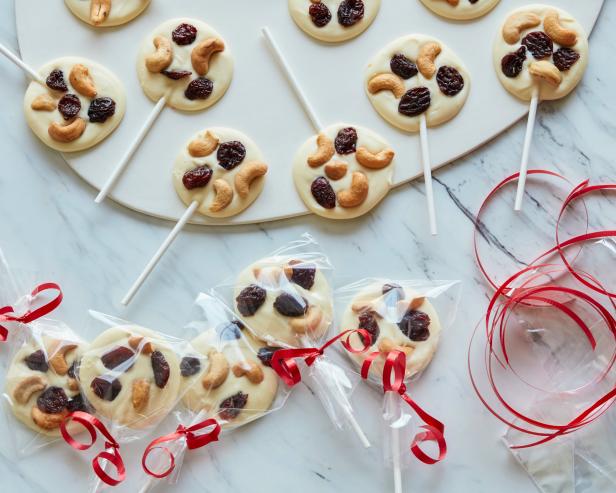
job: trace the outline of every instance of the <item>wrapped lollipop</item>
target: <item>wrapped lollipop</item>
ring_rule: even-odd
[[[90,25],[96,27],[109,27],[118,26],[129,22],[141,14],[150,4],[150,0],[65,0],[65,3],[68,8],[76,17]]]
[[[450,19],[458,21],[475,19],[484,16],[494,9],[501,0],[420,0],[426,7],[438,15]]]

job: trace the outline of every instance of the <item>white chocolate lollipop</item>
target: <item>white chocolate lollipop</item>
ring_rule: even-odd
[[[33,81],[29,84],[24,99],[24,110],[27,123],[35,134],[48,146],[62,152],[72,152],[85,150],[97,144],[108,136],[119,124],[124,116],[126,104],[124,88],[116,76],[103,66],[83,58],[75,57],[65,57],[50,62],[41,68],[39,72],[46,85]]]
[[[381,0],[288,0],[288,5],[291,16],[298,26],[309,35],[321,41],[334,43],[349,40],[359,35],[367,29],[375,19],[380,7]]]
[[[129,22],[135,18],[143,12],[149,4],[151,0],[65,0],[66,5],[76,17],[93,26],[100,27],[109,27],[121,25]]]
[[[478,18],[487,14],[498,4],[500,0],[420,0],[424,5],[438,15],[449,19],[458,20],[469,20]]]
[[[293,173],[296,189],[307,207],[316,214],[333,219],[350,219],[367,213],[381,201],[390,190],[395,164],[394,158],[395,154],[384,139],[366,128],[341,124],[327,127],[304,143],[296,155],[293,164]]]

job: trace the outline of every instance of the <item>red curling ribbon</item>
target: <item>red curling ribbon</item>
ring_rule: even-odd
[[[154,440],[146,447],[142,459],[142,466],[146,473],[158,479],[164,478],[170,475],[175,468],[175,455],[166,447],[160,444],[176,441],[184,436],[187,448],[191,450],[205,446],[212,442],[218,441],[221,430],[221,426],[216,419],[209,418],[187,428],[180,424],[175,432],[159,437]],[[168,455],[170,464],[168,468],[161,473],[154,473],[147,465],[147,459],[150,453],[155,449],[159,449],[163,451]],[[196,433],[208,427],[213,427],[209,431],[201,433]]]
[[[410,446],[410,450],[417,459],[428,465],[433,465],[443,460],[447,453],[447,445],[444,436],[445,428],[444,424],[423,410],[407,393],[407,388],[404,382],[406,371],[406,353],[394,349],[387,354],[383,370],[382,383],[384,392],[396,392],[410,406],[424,423],[420,428],[424,430],[415,436]],[[380,354],[380,352],[373,352],[366,357],[361,368],[361,377],[368,380],[370,368],[374,361]],[[426,442],[432,442],[437,444],[439,451],[437,458],[431,457],[421,449],[420,445]]]
[[[40,294],[46,291],[57,291],[57,295],[52,300],[38,308],[30,310],[19,316],[15,315],[13,306],[6,306],[0,309],[0,323],[7,322],[16,322],[26,324],[34,321],[54,311],[61,303],[63,298],[63,294],[59,285],[55,283],[50,282],[38,285],[30,294],[32,301]],[[0,324],[0,342],[6,341],[8,337],[8,329]]]
[[[301,382],[301,374],[296,359],[303,359],[307,366],[312,366],[319,357],[323,355],[325,350],[330,346],[339,340],[345,349],[350,352],[355,353],[365,352],[370,346],[372,341],[372,337],[369,332],[363,329],[357,329],[355,330],[346,330],[329,340],[319,348],[305,348],[283,349],[277,350],[272,356],[271,363],[271,367],[286,384],[287,386],[292,387]],[[358,334],[364,346],[358,349],[353,348],[350,339],[353,334]]]
[[[62,436],[67,443],[77,450],[83,451],[87,450],[93,446],[97,439],[97,431],[102,434],[105,440],[104,450],[94,457],[92,464],[95,474],[105,483],[111,486],[116,486],[125,480],[126,474],[126,470],[120,452],[120,445],[110,433],[102,422],[92,415],[88,413],[80,411],[76,411],[67,415],[60,425],[60,429]],[[83,426],[90,435],[91,440],[90,443],[83,443],[76,440],[71,436],[67,429],[68,422],[71,420],[77,422]],[[115,478],[106,473],[105,469],[101,464],[102,459],[113,465],[117,473]]]

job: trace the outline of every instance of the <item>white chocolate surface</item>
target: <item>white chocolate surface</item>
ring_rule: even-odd
[[[109,15],[106,20],[96,26],[91,20],[90,11],[92,0],[65,0],[65,4],[76,17],[89,24],[98,27],[107,27],[118,26],[129,22],[143,12],[150,4],[150,0],[111,0],[111,9]]]
[[[449,19],[458,20],[469,20],[481,17],[489,13],[498,4],[500,0],[477,0],[476,3],[472,3],[468,0],[459,0],[457,5],[452,5],[446,0],[420,0],[424,5],[438,15]]]

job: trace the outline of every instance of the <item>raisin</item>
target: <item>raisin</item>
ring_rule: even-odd
[[[464,79],[458,70],[449,66],[441,66],[438,71],[436,79],[441,92],[447,96],[456,96],[464,87]]]
[[[94,394],[100,398],[107,401],[114,401],[121,391],[122,387],[121,383],[118,379],[114,379],[110,381],[108,377],[106,378],[101,377],[97,377],[91,381],[90,386]]]
[[[320,2],[311,4],[309,8],[309,14],[314,25],[320,28],[326,26],[330,22],[332,17],[329,9],[324,3]]]
[[[48,371],[49,367],[45,354],[43,350],[38,350],[25,357],[24,361],[28,368],[34,371],[38,371],[44,373]]]
[[[374,345],[380,334],[380,329],[376,318],[374,313],[368,311],[360,314],[358,328],[367,331],[371,336],[371,341],[370,345]],[[366,342],[364,336],[360,334],[360,338],[365,345]]]
[[[257,356],[261,362],[264,366],[271,367],[271,361],[274,353],[283,348],[279,347],[270,346],[266,346],[259,349]]]
[[[163,354],[160,351],[156,350],[151,354],[151,362],[156,386],[162,389],[166,386],[170,376],[170,368],[168,363]]]
[[[221,144],[220,145],[217,151],[217,157],[220,166],[227,170],[231,170],[237,166],[245,159],[246,153],[246,148],[240,141],[229,141]]]
[[[248,286],[242,290],[236,298],[237,308],[241,315],[246,316],[253,316],[263,304],[266,299],[266,291],[259,286],[253,284]]]
[[[430,317],[425,313],[418,310],[408,310],[397,325],[404,335],[413,341],[426,341],[430,336],[429,326],[431,322]]]
[[[248,395],[240,391],[222,401],[219,407],[220,410],[219,413],[220,418],[227,421],[234,419],[239,415],[242,409],[247,405]]]
[[[395,54],[391,59],[390,64],[390,68],[394,74],[399,76],[404,79],[409,79],[413,77],[418,74],[418,70],[416,64],[402,54]]]
[[[191,71],[179,70],[177,71],[173,70],[171,71],[167,70],[163,70],[161,73],[170,79],[175,80],[179,80],[186,77],[190,76],[192,73]]]
[[[216,328],[219,338],[223,341],[236,340],[241,338],[241,332],[245,327],[240,321],[236,320],[231,322],[223,324]]]
[[[112,370],[130,360],[130,365],[128,365],[122,370],[127,371],[131,369],[134,363],[135,352],[131,349],[127,347],[123,346],[117,346],[117,347],[108,352],[101,356],[101,360],[105,368]]]
[[[190,100],[207,99],[211,94],[213,90],[213,82],[209,79],[205,77],[200,77],[191,81],[188,85],[185,91],[185,97]]]
[[[431,103],[431,99],[430,90],[424,86],[411,89],[404,94],[400,101],[398,108],[398,112],[406,116],[413,117],[418,116],[426,111],[429,107]]]
[[[335,139],[335,147],[337,153],[343,155],[350,154],[356,152],[356,146],[358,137],[357,132],[353,127],[347,127],[349,128],[344,128],[339,131]]]
[[[508,54],[503,57],[501,61],[501,68],[503,73],[506,77],[513,78],[517,77],[521,73],[523,66],[523,64],[526,59],[526,46],[522,46],[516,51]]]
[[[535,59],[541,60],[550,57],[553,51],[553,43],[550,37],[542,31],[534,31],[525,36],[522,41],[522,45],[525,46]]]
[[[70,399],[67,404],[67,410],[70,412],[80,411],[84,412],[88,411],[84,401],[83,396],[79,393]]]
[[[187,377],[192,376],[196,374],[200,371],[201,367],[201,363],[199,358],[186,356],[182,358],[180,365],[180,369],[182,377]]]
[[[308,303],[303,297],[286,292],[282,292],[276,299],[273,305],[274,307],[281,315],[289,317],[300,317],[305,315],[308,309]]]
[[[213,172],[210,167],[206,165],[203,165],[188,171],[184,174],[182,178],[182,182],[185,188],[189,190],[205,187],[210,181],[213,174]]]
[[[59,91],[64,92],[68,91],[68,87],[64,78],[63,71],[58,69],[54,69],[48,76],[46,80],[46,85],[51,89]]]
[[[387,305],[393,304],[392,305],[403,299],[405,295],[404,289],[399,285],[394,283],[388,283],[383,285],[382,289],[382,293],[384,296]]]
[[[66,94],[59,100],[58,105],[58,110],[62,115],[65,120],[71,120],[80,113],[81,107],[81,102],[79,98],[74,94]]]
[[[364,4],[362,0],[343,0],[339,6],[337,14],[338,21],[343,27],[348,27],[352,26],[363,19],[364,15]]]
[[[317,203],[326,209],[333,209],[336,205],[336,195],[329,181],[325,177],[321,176],[316,178],[311,185],[311,192]]]
[[[112,117],[115,113],[116,103],[112,98],[106,97],[101,97],[95,99],[91,101],[88,111],[88,115],[90,122],[95,123],[104,123],[108,118]]]
[[[182,46],[191,44],[195,41],[197,34],[197,28],[187,23],[183,23],[178,26],[172,31],[172,38],[175,43]]]
[[[580,54],[573,49],[561,47],[553,54],[553,61],[555,66],[562,72],[569,70],[580,58]]]
[[[300,265],[292,266],[292,272],[291,276],[290,281],[298,285],[307,290],[310,290],[313,286],[315,281],[316,271],[316,266],[311,264],[309,265]]]
[[[68,402],[68,398],[64,390],[60,387],[50,386],[41,393],[37,399],[37,407],[45,413],[52,414],[56,414],[60,413],[66,409]]]

